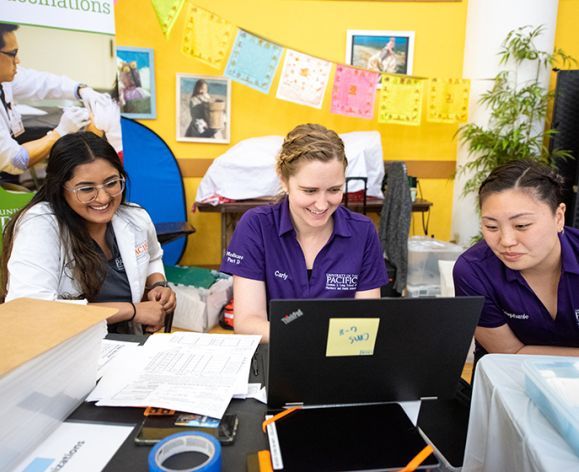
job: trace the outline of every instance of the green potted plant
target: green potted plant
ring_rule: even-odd
[[[463,190],[463,196],[477,191],[479,186],[494,167],[515,159],[532,158],[551,164],[555,158],[571,158],[569,151],[555,149],[551,152],[548,148],[548,139],[555,131],[544,125],[549,103],[554,92],[548,90],[541,84],[540,76],[543,71],[557,65],[563,67],[576,61],[558,48],[552,53],[536,49],[535,39],[543,33],[543,27],[524,26],[509,32],[499,53],[501,65],[513,64],[514,68],[502,70],[495,76],[493,87],[482,95],[479,102],[490,110],[490,119],[486,127],[471,123],[461,126],[457,133],[462,144],[466,145],[471,159],[459,168],[459,172],[464,172],[468,177]],[[518,73],[522,66],[534,68],[535,74],[533,79],[523,81],[519,79]]]

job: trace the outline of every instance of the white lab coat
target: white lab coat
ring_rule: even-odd
[[[19,67],[13,81],[2,83],[7,103],[11,104],[14,111],[15,100],[42,100],[47,98],[54,99],[77,99],[76,92],[79,83],[67,77]],[[14,174],[19,174],[25,171],[12,165],[12,159],[20,152],[20,146],[11,135],[10,121],[21,118],[7,111],[4,106],[0,103],[0,170]]]
[[[12,251],[8,264],[9,281],[6,301],[22,297],[50,300],[79,298],[81,292],[76,282],[71,276],[74,263],[68,253],[68,249],[63,243],[56,218],[52,213],[50,205],[45,201],[33,206],[21,217],[16,225]],[[164,274],[161,246],[158,242],[154,226],[147,212],[140,207],[121,205],[112,220],[112,225],[131,289],[133,303],[141,302],[143,296],[147,277],[154,273]]]

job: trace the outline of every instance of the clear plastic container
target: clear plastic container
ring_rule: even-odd
[[[579,359],[569,358],[564,358],[551,361],[541,360],[531,360],[523,362],[523,367],[525,375],[525,389],[527,394],[542,413],[567,442],[579,458]]]
[[[407,285],[406,290],[407,288],[407,296],[412,298],[427,297],[435,297],[441,295],[441,286],[434,284],[432,285]]]
[[[461,246],[452,243],[441,241],[424,236],[414,236],[408,239],[408,267],[407,286],[440,285],[440,277],[438,263],[439,260],[449,260],[454,262],[464,250]]]

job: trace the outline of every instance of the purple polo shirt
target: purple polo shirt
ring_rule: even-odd
[[[565,226],[564,234],[559,235],[562,252],[562,272],[558,288],[557,315],[554,320],[519,272],[508,268],[498,259],[484,241],[479,242],[460,256],[455,265],[453,274],[456,296],[481,295],[486,299],[479,323],[481,327],[498,327],[507,323],[519,340],[526,345],[547,345],[579,347],[579,230]]]
[[[387,284],[386,269],[382,249],[373,223],[365,216],[351,211],[341,206],[337,208],[333,216],[334,222],[333,232],[327,244],[321,249],[314,262],[310,280],[308,276],[304,255],[297,241],[286,198],[278,204],[251,209],[244,214],[238,223],[227,251],[223,258],[220,270],[230,274],[265,282],[267,299],[310,298],[353,298],[356,292],[377,288]]]

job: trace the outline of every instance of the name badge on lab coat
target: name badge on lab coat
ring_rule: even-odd
[[[20,113],[16,110],[14,106],[11,106],[7,111],[9,119],[11,133],[14,138],[20,135],[25,131],[24,127]]]

